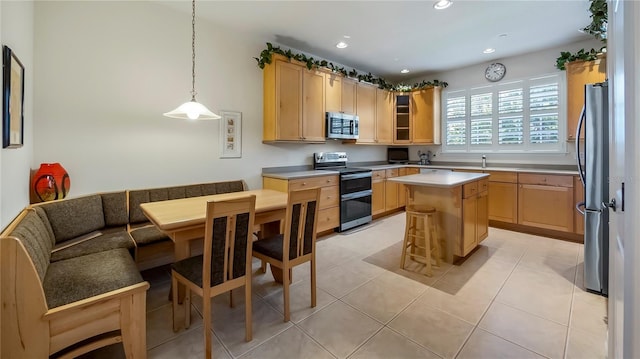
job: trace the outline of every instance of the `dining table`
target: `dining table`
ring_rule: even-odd
[[[203,239],[205,232],[206,213],[207,201],[221,201],[234,199],[252,195],[256,195],[254,226],[260,226],[259,238],[264,238],[281,233],[282,226],[284,222],[288,197],[287,193],[269,189],[252,190],[186,198],[142,203],[140,207],[145,215],[155,226],[169,237],[174,243],[174,257],[176,262],[191,256],[191,241]],[[277,272],[276,268],[271,268],[275,280],[281,282],[281,273]]]

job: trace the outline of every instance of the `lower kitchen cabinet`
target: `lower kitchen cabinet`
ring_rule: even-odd
[[[574,225],[573,202],[574,195],[573,190],[573,176],[531,174],[521,173],[519,177],[518,200],[518,224],[566,232],[573,232]]]
[[[465,256],[479,244],[483,240],[488,236],[488,181],[485,179],[478,181],[463,185],[462,218],[463,223],[462,244],[462,252],[459,256]]]
[[[379,214],[385,212],[385,183],[386,185],[385,176],[385,170],[372,171],[372,215]]]
[[[405,207],[406,205],[407,200],[406,187],[404,184],[398,184],[398,191],[397,189],[398,197],[398,207]],[[398,171],[398,176],[406,176],[408,173],[408,168],[399,168]]]
[[[385,211],[390,211],[398,208],[398,200],[399,184],[394,182],[390,182],[385,180]],[[398,177],[399,172],[397,168],[395,169],[390,169],[386,170],[385,178],[389,178]]]
[[[335,228],[340,225],[340,204],[339,177],[336,175],[328,175],[326,176],[318,176],[299,179],[291,179],[291,180],[268,177],[263,177],[263,188],[275,190],[288,193],[292,191],[299,190],[317,188],[321,189],[318,217],[318,221],[317,232],[321,232]]]
[[[489,180],[488,215],[489,220],[511,223],[517,223],[518,218],[517,214],[518,208],[518,185],[517,187],[518,176],[516,172],[488,171],[486,173],[490,174]]]

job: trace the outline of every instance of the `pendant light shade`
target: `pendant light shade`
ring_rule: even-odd
[[[172,111],[164,113],[164,116],[172,118],[196,120],[211,120],[220,119],[221,117],[210,111],[207,107],[196,101],[195,97],[196,93],[195,88],[195,0],[192,0],[192,80],[191,101],[184,103]]]
[[[199,102],[192,100],[184,103],[172,111],[163,114],[165,115],[163,116],[180,119],[201,120],[211,120],[220,119],[221,117],[212,112]]]

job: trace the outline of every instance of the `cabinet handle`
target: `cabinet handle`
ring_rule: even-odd
[[[302,184],[303,186],[307,184],[308,183],[304,182]]]

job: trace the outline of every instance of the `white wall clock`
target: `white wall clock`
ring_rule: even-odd
[[[506,67],[504,64],[500,63],[492,63],[486,68],[485,73],[485,78],[491,82],[495,82],[499,81],[505,76],[506,72]]]

